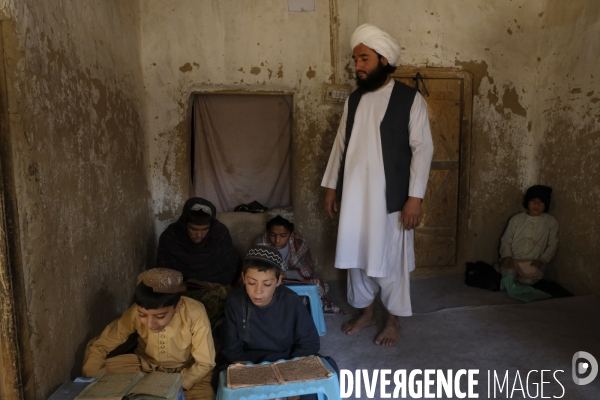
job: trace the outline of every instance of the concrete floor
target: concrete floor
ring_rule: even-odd
[[[490,305],[511,304],[519,304],[522,302],[510,298],[502,291],[494,292],[472,288],[464,284],[464,275],[460,274],[411,281],[411,300],[414,314],[426,313],[448,308]],[[328,281],[331,298],[349,314],[354,314],[358,311],[346,302],[346,280]],[[378,311],[384,311],[383,307],[378,300]]]
[[[368,328],[353,336],[344,335],[339,328],[348,316],[326,315],[327,333],[321,340],[321,354],[333,357],[337,361],[339,368],[354,371],[358,369],[366,370],[371,378],[374,370],[389,369],[393,372],[406,369],[407,377],[412,371],[430,369],[456,372],[461,369],[478,369],[477,384],[473,391],[481,398],[534,398],[536,388],[544,381],[544,396],[576,400],[600,398],[600,376],[587,386],[575,385],[571,376],[573,354],[583,350],[600,358],[600,299],[595,296],[580,296],[525,304],[507,297],[506,292],[492,292],[466,286],[462,274],[429,279],[410,281],[414,316],[401,318],[403,330],[400,342],[397,346],[385,348],[372,343],[383,323],[383,313],[379,313],[379,327]],[[330,282],[332,298],[349,313],[357,312],[345,302],[345,282],[335,281]],[[350,399],[382,398],[378,382],[373,397],[368,397],[363,383],[360,397],[354,391]],[[508,384],[501,393],[498,386],[494,397],[493,386],[494,373],[503,381],[506,374]],[[461,390],[466,390],[466,377],[461,380]],[[491,377],[490,393],[488,395],[488,371]],[[407,393],[405,398],[421,398]],[[394,388],[393,378],[391,382],[390,394]]]

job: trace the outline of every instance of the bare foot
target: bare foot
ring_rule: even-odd
[[[371,326],[376,325],[376,321],[373,312],[369,312],[366,308],[360,315],[354,317],[347,322],[342,325],[342,331],[348,335],[352,335],[358,332],[367,327]]]
[[[388,314],[385,327],[383,329],[376,338],[375,343],[379,345],[386,346],[393,346],[397,344],[399,340],[401,332],[401,328],[398,317],[391,314]]]

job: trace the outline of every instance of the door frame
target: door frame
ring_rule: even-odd
[[[4,54],[4,30],[7,21],[0,21],[0,367],[2,371],[0,378],[0,398],[4,400],[23,400],[35,398],[35,389],[33,383],[33,366],[29,348],[29,332],[27,319],[25,289],[23,275],[22,260],[20,250],[17,204],[14,176],[14,168],[12,152],[8,95]]]
[[[430,267],[418,267],[411,274],[411,278],[425,278],[443,275],[461,273],[465,271],[466,254],[468,233],[470,176],[470,167],[472,124],[473,96],[472,90],[473,76],[471,72],[449,68],[413,67],[400,67],[392,74],[392,78],[414,78],[419,72],[423,79],[457,79],[461,81],[461,92],[460,113],[461,117],[459,141],[460,145],[459,160],[458,217],[457,215],[456,266]]]

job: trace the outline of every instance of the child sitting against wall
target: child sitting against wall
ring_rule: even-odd
[[[248,252],[244,263],[242,275],[244,285],[230,294],[225,305],[225,332],[222,351],[223,362],[218,369],[222,372],[229,364],[246,361],[252,363],[271,362],[304,356],[317,355],[320,348],[320,340],[312,318],[299,296],[290,289],[282,285],[282,258],[278,250],[265,246],[253,246]],[[337,365],[332,358],[324,357],[334,369],[338,373]],[[218,384],[218,375],[216,371],[212,381],[216,391]],[[301,399],[317,399],[316,395],[304,395]]]
[[[527,285],[556,297],[568,296],[572,294],[553,282],[542,279],[527,279],[519,275],[515,266],[515,260],[532,260],[531,265],[538,267],[545,273],[547,265],[555,254],[558,246],[558,223],[555,217],[548,213],[552,192],[552,188],[541,185],[535,185],[528,189],[523,199],[523,206],[528,210],[512,217],[501,239],[500,254],[503,274],[511,274],[516,282]]]
[[[108,325],[99,337],[89,342],[84,359],[83,372],[84,377],[94,377],[103,372],[122,372],[141,371],[146,373],[154,371],[182,374],[185,400],[215,399],[215,394],[210,384],[214,365],[215,353],[210,323],[204,307],[200,302],[180,295],[186,289],[181,272],[164,268],[156,268],[145,271],[139,275],[135,293],[135,304],[125,311],[122,316]],[[124,354],[109,358],[108,354],[126,341],[133,332],[138,332],[138,344],[134,354]]]
[[[216,207],[208,200],[194,196],[185,202],[182,213],[178,220],[170,225],[160,236],[156,263],[156,267],[167,268],[180,271],[188,284],[188,290],[183,295],[199,301],[205,306],[210,322],[214,328],[223,317],[224,304],[228,293],[239,278],[238,269],[238,254],[227,227],[216,219]]]
[[[301,235],[294,231],[293,212],[281,209],[273,209],[267,212],[267,216],[266,233],[260,235],[254,240],[254,245],[268,246],[276,249],[280,254],[282,258],[282,268],[284,272],[289,271],[296,271],[303,278],[305,283],[308,282],[315,284],[319,292],[324,313],[345,314],[345,312],[333,302],[328,293],[329,287],[327,283],[315,273],[314,266],[310,251],[307,243]]]
[[[511,273],[522,283],[531,285],[536,281],[518,277],[514,263],[514,259],[532,259],[531,264],[545,271],[546,265],[556,253],[558,242],[558,224],[556,219],[547,213],[550,204],[552,189],[546,186],[538,185],[529,188],[524,196],[523,205],[527,210],[512,217],[501,239],[500,254],[503,269]]]

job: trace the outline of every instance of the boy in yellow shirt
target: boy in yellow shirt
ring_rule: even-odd
[[[215,394],[210,384],[213,369],[215,365],[215,352],[210,323],[204,307],[200,302],[181,295],[185,288],[182,274],[177,271],[164,268],[156,268],[145,271],[139,275],[135,293],[135,304],[125,311],[122,316],[108,325],[99,337],[89,343],[84,359],[83,376],[92,378],[103,372],[118,372],[141,371],[146,373],[154,371],[182,374],[185,400],[215,399]],[[109,353],[127,340],[130,335],[137,331],[139,337],[135,353],[106,358]]]

